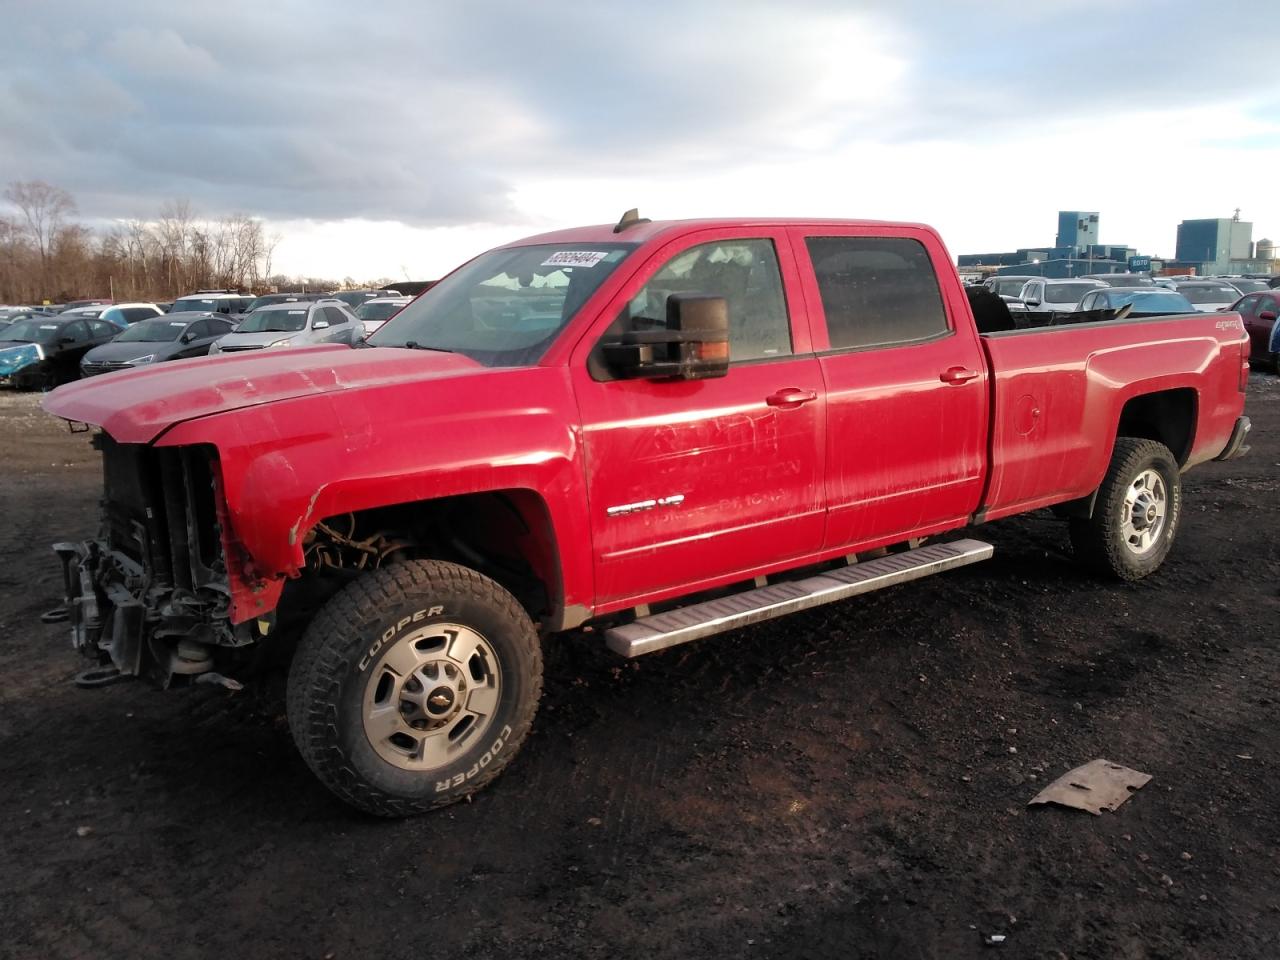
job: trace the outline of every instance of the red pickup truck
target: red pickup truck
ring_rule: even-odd
[[[1242,415],[1250,346],[1239,316],[1221,313],[981,333],[941,238],[928,226],[858,221],[729,220],[653,223],[629,214],[617,223],[541,235],[482,253],[423,294],[362,345],[247,352],[98,377],[56,389],[43,402],[54,415],[98,426],[106,480],[99,537],[60,545],[74,644],[103,666],[84,681],[133,675],[234,684],[258,652],[291,652],[288,719],[304,760],[339,797],[374,814],[401,815],[450,803],[481,788],[511,760],[530,728],[541,691],[541,637],[590,625],[613,651],[628,657],[986,558],[990,545],[938,535],[1046,506],[1066,519],[1077,555],[1096,568],[1132,580],[1154,572],[1169,551],[1180,518],[1180,473],[1201,462],[1242,454],[1249,423]]]

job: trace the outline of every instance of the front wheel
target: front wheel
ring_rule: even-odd
[[[288,717],[292,734],[307,765],[332,792],[355,807],[380,816],[403,816],[436,808],[468,796],[490,782],[513,758],[531,727],[542,687],[541,648],[533,623],[511,594],[493,581],[465,567],[437,561],[413,561],[379,569],[351,583],[328,602],[309,625],[295,655],[289,674]]]
[[[1116,441],[1111,462],[1098,492],[1092,517],[1085,519],[1072,519],[1070,527],[1071,540],[1077,557],[1094,568],[1128,581],[1135,581],[1149,575],[1161,566],[1171,548],[1180,517],[1181,507],[1180,470],[1168,447],[1155,441],[1121,436]]]

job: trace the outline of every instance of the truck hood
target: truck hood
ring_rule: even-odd
[[[383,348],[354,349],[336,344],[293,350],[266,350],[179,361],[72,382],[44,396],[43,409],[65,419],[99,426],[121,443],[149,443],[174,424],[205,416],[263,404],[350,389],[414,380],[437,379],[474,374],[488,369],[465,356],[436,351]]]

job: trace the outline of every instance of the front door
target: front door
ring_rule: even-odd
[[[573,377],[583,428],[598,610],[617,609],[734,578],[739,574],[813,553],[821,547],[823,527],[824,396],[820,368],[811,352],[808,327],[785,231],[768,229],[750,234],[714,229],[676,241],[657,251],[615,298],[599,325],[574,354]],[[601,360],[600,339],[629,327],[634,318],[664,319],[668,295],[693,292],[725,296],[729,307],[731,363],[727,376],[698,381],[617,379]]]
[[[943,247],[932,234],[912,228],[874,227],[835,227],[821,232],[795,230],[793,241],[809,301],[820,306],[825,323],[814,323],[814,336],[827,392],[827,497],[829,516],[825,545],[828,549],[892,541],[934,528],[961,523],[978,508],[984,477],[988,417],[987,382],[981,347],[969,322],[954,322],[968,310],[958,284],[939,285],[939,273],[953,269]]]

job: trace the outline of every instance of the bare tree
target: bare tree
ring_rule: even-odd
[[[47,289],[50,285],[49,264],[51,250],[68,217],[76,211],[75,201],[67,191],[39,180],[12,182],[4,192],[4,197],[18,209],[31,239],[39,253],[42,285]]]

